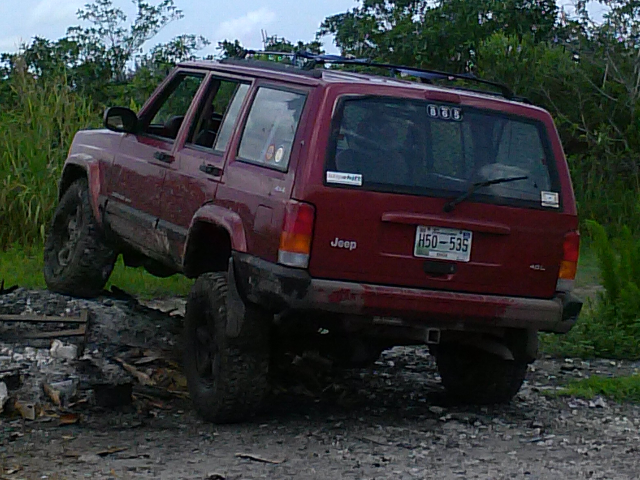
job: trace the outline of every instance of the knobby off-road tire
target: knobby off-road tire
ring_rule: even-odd
[[[444,344],[439,346],[435,354],[437,366],[444,386],[449,396],[456,401],[471,404],[485,405],[507,403],[515,396],[524,381],[527,370],[527,363],[519,360],[504,360],[498,356],[467,345]]]
[[[63,195],[55,211],[52,223],[45,243],[44,254],[44,275],[47,286],[51,291],[74,296],[89,298],[99,295],[111,274],[118,254],[107,242],[103,231],[94,216],[90,201],[87,178],[82,178],[75,181]]]
[[[227,335],[227,273],[205,273],[197,279],[189,296],[186,309],[185,326],[184,366],[190,394],[196,409],[203,418],[214,423],[231,423],[241,421],[258,412],[269,387],[268,379],[270,355],[269,333],[270,329],[270,316],[249,304],[245,304],[245,313],[241,330],[237,337],[231,338]]]

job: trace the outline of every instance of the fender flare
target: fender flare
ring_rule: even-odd
[[[231,243],[231,247],[232,251],[247,252],[247,240],[244,226],[241,218],[239,214],[226,208],[212,204],[206,204],[197,210],[192,219],[188,230],[187,237],[184,248],[183,257],[186,259],[188,248],[193,236],[196,226],[203,223],[215,226],[224,230],[228,233]]]
[[[89,189],[90,201],[94,216],[100,225],[102,222],[102,215],[99,206],[99,197],[102,186],[102,178],[99,161],[89,155],[82,153],[77,153],[69,156],[65,162],[58,188],[58,199],[60,199],[68,187],[78,176],[71,171],[78,169],[82,169],[87,177]]]

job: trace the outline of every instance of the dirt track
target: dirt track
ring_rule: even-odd
[[[227,426],[204,424],[191,410],[188,400],[180,398],[180,392],[161,398],[146,394],[136,384],[134,403],[111,410],[97,407],[89,401],[65,409],[77,416],[78,423],[61,427],[60,410],[51,409],[34,421],[0,415],[0,478],[164,478],[168,479],[339,478],[412,478],[640,479],[640,406],[615,404],[601,399],[591,403],[570,398],[553,398],[541,393],[580,375],[627,373],[639,365],[543,359],[535,363],[521,392],[509,407],[481,408],[447,405],[432,358],[421,348],[397,348],[386,352],[374,368],[327,375],[311,375],[303,370],[281,371],[267,410],[249,423]],[[69,315],[88,307],[94,319],[87,353],[107,359],[129,355],[141,348],[161,350],[165,357],[144,365],[151,375],[170,377],[180,352],[179,331],[180,318],[139,307],[135,302],[108,298],[88,303],[42,292],[20,291],[0,297],[0,313],[34,312]],[[65,368],[75,368],[74,362],[65,361]],[[24,386],[13,395],[26,395]],[[12,352],[23,348],[14,344]],[[11,332],[2,330],[5,339]]]

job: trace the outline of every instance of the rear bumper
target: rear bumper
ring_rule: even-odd
[[[291,311],[320,312],[377,317],[392,317],[423,325],[460,330],[473,326],[485,328],[489,327],[522,328],[561,333],[567,332],[576,323],[583,302],[572,294],[559,294],[551,299],[540,299],[452,292],[367,284],[312,278],[306,271],[282,266],[243,253],[233,253],[232,266],[238,290],[245,299],[276,313]]]

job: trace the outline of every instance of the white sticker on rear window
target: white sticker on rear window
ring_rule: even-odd
[[[541,202],[542,206],[546,207],[559,208],[559,194],[556,192],[541,191]]]
[[[361,174],[347,173],[327,171],[326,178],[327,183],[341,184],[348,185],[358,186],[362,186],[363,179]]]
[[[463,121],[463,114],[462,109],[457,107],[441,106],[430,104],[427,108],[427,112],[430,117],[436,119],[444,120]]]

